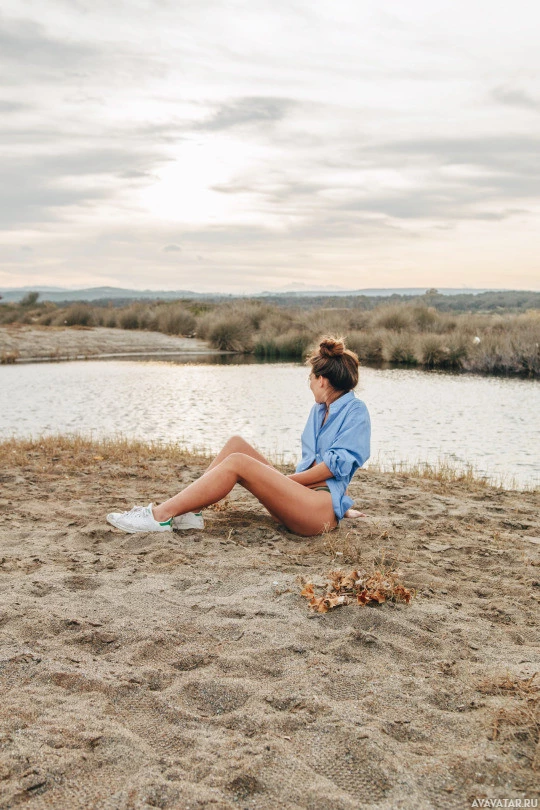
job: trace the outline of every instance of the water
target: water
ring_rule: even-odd
[[[177,441],[193,449],[217,450],[231,434],[239,433],[265,453],[294,462],[300,455],[300,435],[313,400],[307,381],[308,371],[302,364],[223,364],[120,361],[92,361],[55,364],[0,366],[0,437],[76,432],[101,437],[121,435],[146,440]],[[357,395],[367,403],[372,419],[372,458],[388,468],[393,462],[448,461],[459,467],[471,465],[482,474],[524,486],[540,481],[540,441],[539,437],[540,385],[537,381],[421,372],[415,370],[363,368]]]

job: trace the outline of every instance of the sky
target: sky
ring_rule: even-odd
[[[104,286],[245,293],[291,288],[431,287],[540,289],[540,7],[529,0],[399,0],[147,0],[4,0],[0,13],[0,287],[55,285],[69,287]]]

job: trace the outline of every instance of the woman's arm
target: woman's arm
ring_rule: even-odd
[[[288,476],[292,480],[305,486],[309,486],[313,484],[323,482],[330,478],[334,477],[327,465],[323,461],[302,472],[295,473]]]

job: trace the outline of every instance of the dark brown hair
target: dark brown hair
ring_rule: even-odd
[[[355,353],[345,347],[344,338],[325,335],[320,341],[318,348],[307,359],[316,377],[322,376],[328,379],[329,383],[336,391],[347,392],[355,388],[358,382],[358,374],[359,360]]]

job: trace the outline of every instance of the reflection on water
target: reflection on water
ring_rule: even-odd
[[[0,436],[76,432],[102,437],[120,434],[137,438],[180,442],[190,447],[216,451],[231,434],[239,433],[265,453],[295,461],[300,455],[300,434],[313,401],[307,382],[308,372],[304,365],[289,363],[273,364],[216,362],[208,364],[199,358],[191,364],[151,361],[95,361],[56,364],[0,366]],[[515,479],[521,486],[540,480],[540,454],[538,424],[540,409],[540,384],[536,381],[454,375],[410,370],[364,368],[357,393],[369,406],[373,429],[372,456],[387,466],[393,461],[436,461],[443,457],[458,465],[471,464],[486,474]]]

